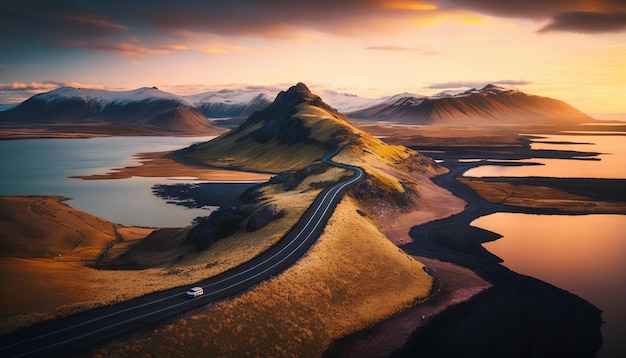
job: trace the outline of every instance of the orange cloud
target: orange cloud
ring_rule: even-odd
[[[99,89],[120,90],[124,90],[127,88],[108,88],[102,85],[96,84],[86,84],[75,82],[53,81],[46,81],[42,82],[35,82],[25,83],[21,82],[5,83],[0,83],[0,103],[17,103],[22,102],[35,94],[50,91],[62,87],[68,86],[78,88]]]
[[[420,27],[424,27],[436,25],[448,19],[450,17],[447,15],[440,14],[440,15],[431,16],[413,20],[412,23],[415,26]]]
[[[181,45],[171,45],[169,46],[165,46],[161,47],[164,48],[174,50],[187,50],[188,48],[187,46]]]
[[[138,57],[152,54],[159,55],[163,55],[171,53],[174,50],[184,50],[188,48],[181,45],[162,46],[155,48],[149,48],[141,45],[126,42],[120,43],[101,42],[99,43],[89,43],[82,41],[68,41],[64,45],[75,47],[79,47],[98,52],[108,52],[120,54],[120,55],[130,57]]]
[[[38,83],[34,82],[28,83],[13,82],[13,83],[4,84],[0,83],[0,91],[44,91],[54,89],[58,87],[58,84],[52,83]]]
[[[248,52],[248,49],[244,47],[238,46],[212,46],[203,49],[202,52],[212,54],[226,54],[235,53]]]
[[[164,48],[160,48],[150,49],[146,47],[132,44],[129,43],[111,44],[104,43],[99,45],[89,46],[88,47],[94,50],[107,51],[119,53],[123,56],[135,57],[142,56],[149,54],[157,54],[162,55],[167,54],[171,52],[171,50]]]
[[[313,42],[313,40],[308,38],[302,37],[297,37],[292,39],[292,41],[296,43],[309,43]]]
[[[36,92],[49,91],[61,87],[69,86],[74,87],[86,88],[95,89],[104,89],[104,86],[100,85],[91,85],[83,84],[76,82],[47,81],[45,82],[36,82],[26,83],[16,82],[4,84],[0,82],[0,91],[23,91]]]
[[[417,1],[389,1],[382,5],[384,8],[402,10],[426,11],[431,10],[435,10],[439,8],[434,4],[425,2]]]

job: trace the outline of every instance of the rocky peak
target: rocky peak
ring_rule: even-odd
[[[304,83],[299,83],[294,86],[290,87],[287,91],[281,91],[277,96],[275,100],[273,105],[281,107],[294,107],[302,103],[307,102],[315,105],[323,102],[320,97],[312,93]]]
[[[273,138],[278,138],[281,143],[287,143],[292,144],[297,143],[314,141],[314,139],[309,137],[311,130],[307,127],[302,119],[295,116],[301,109],[301,105],[318,107],[337,119],[345,119],[337,111],[322,101],[320,97],[312,93],[305,84],[299,83],[286,90],[279,93],[273,103],[262,110],[254,113],[239,127],[233,131],[233,134],[244,131],[253,126],[260,125],[262,126],[249,133],[247,137],[261,143],[267,142]]]
[[[479,91],[482,93],[489,93],[493,94],[508,93],[523,93],[518,90],[512,87],[498,85],[492,84],[488,84]]]
[[[304,83],[299,83],[285,91],[281,91],[277,96],[274,102],[261,111],[255,113],[247,119],[250,124],[262,121],[283,122],[290,119],[297,111],[296,107],[304,103],[308,105],[319,107],[336,115],[339,119],[341,116],[337,111],[322,101],[320,97],[312,93]]]

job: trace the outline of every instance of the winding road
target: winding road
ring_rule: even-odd
[[[88,311],[69,317],[40,324],[0,338],[0,356],[5,357],[50,356],[59,356],[81,351],[88,346],[153,324],[176,315],[237,294],[253,286],[278,274],[293,264],[307,251],[320,235],[338,203],[349,186],[363,179],[366,175],[362,168],[334,162],[330,159],[341,151],[340,147],[321,159],[325,163],[353,171],[353,175],[345,178],[326,188],[319,194],[295,226],[275,245],[260,255],[245,263],[221,274],[199,282],[195,286],[203,287],[205,294],[195,299],[187,299],[183,296],[189,286],[171,289],[147,295],[125,302]]]

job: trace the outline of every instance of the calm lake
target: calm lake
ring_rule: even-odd
[[[69,178],[69,176],[106,173],[112,168],[139,164],[132,156],[137,153],[176,150],[214,137],[105,137],[107,138],[8,140],[0,141],[0,195],[60,195],[72,197],[67,203],[78,209],[106,219],[126,225],[169,227],[187,226],[195,217],[208,215],[216,207],[210,205],[192,209],[170,203],[154,195],[152,189],[155,185],[187,183],[201,183],[197,181],[172,178],[145,178],[139,177],[111,180],[84,180]],[[504,265],[519,273],[531,276],[567,290],[586,299],[603,310],[605,343],[598,357],[611,357],[614,351],[626,352],[626,343],[623,339],[626,329],[626,247],[626,215],[548,216],[498,213],[476,219],[473,225],[501,234],[503,238],[484,245],[487,249],[503,259]],[[482,166],[468,171],[467,176],[528,176],[626,178],[626,146],[623,136],[575,135],[559,135],[541,140],[553,142],[582,142],[594,144],[562,144],[534,143],[533,149],[559,149],[601,152],[600,161],[558,160],[540,160],[545,166],[514,167]],[[221,182],[218,190],[222,193],[229,190]]]
[[[170,203],[154,195],[151,187],[161,184],[202,183],[192,179],[132,177],[128,179],[86,180],[71,178],[69,176],[107,173],[113,168],[135,165],[140,162],[133,157],[135,153],[168,151],[183,148],[194,143],[207,141],[215,137],[105,137],[84,139],[40,139],[6,140],[0,141],[0,195],[59,195],[73,198],[66,203],[77,209],[111,221],[126,225],[158,227],[181,227],[189,225],[195,217],[209,215],[217,206],[205,206],[201,208],[188,208]]]
[[[567,150],[589,152],[600,152],[599,160],[570,160],[548,159],[535,159],[523,160],[519,162],[530,162],[544,164],[539,166],[504,166],[486,165],[471,169],[466,172],[464,176],[477,177],[504,176],[519,177],[531,176],[556,177],[614,178],[626,178],[626,142],[625,135],[549,135],[530,145],[532,149]],[[572,143],[585,143],[583,144],[570,144]]]
[[[606,323],[602,328],[604,343],[597,357],[615,357],[616,352],[626,353],[626,342],[623,338],[626,331],[626,245],[626,217],[622,215],[557,216],[504,213],[497,213],[476,219],[472,225],[501,234],[503,238],[483,245],[488,250],[504,260],[503,265],[516,272],[536,278],[568,291],[585,299],[603,310],[602,318]]]
[[[497,213],[476,219],[471,225],[501,234],[503,238],[483,245],[486,249],[504,260],[503,265],[516,272],[539,279],[584,298],[604,311],[602,316],[606,323],[602,328],[604,343],[597,357],[607,357],[626,356],[626,342],[623,338],[626,333],[626,238],[626,215],[593,215],[575,216],[537,215],[506,213]],[[541,140],[553,142],[583,142],[591,144],[568,144],[538,143],[531,145],[535,149],[558,149],[601,152],[600,161],[560,160],[527,160],[546,164],[543,166],[511,167],[483,166],[468,171],[465,176],[537,176],[562,177],[626,178],[626,142],[624,136],[581,135],[557,135]]]

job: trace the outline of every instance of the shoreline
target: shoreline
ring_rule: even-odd
[[[428,309],[424,306],[442,304],[443,298],[434,296],[434,301],[419,304],[397,316],[336,341],[325,355],[360,354],[367,352],[374,356],[414,356],[415,352],[429,352],[425,355],[478,357],[489,356],[515,356],[525,349],[535,349],[540,357],[559,353],[574,357],[591,357],[603,345],[600,328],[602,324],[601,310],[585,300],[568,292],[539,280],[516,273],[501,265],[501,259],[484,249],[482,243],[499,239],[501,235],[469,225],[477,218],[497,212],[574,215],[619,213],[626,214],[626,200],[620,197],[616,203],[601,202],[607,199],[606,179],[577,179],[550,180],[546,188],[540,178],[527,179],[529,185],[518,190],[531,196],[537,188],[546,189],[550,194],[562,198],[561,206],[555,205],[517,206],[486,199],[467,183],[471,180],[480,181],[484,178],[466,178],[462,175],[471,168],[485,164],[483,161],[473,162],[450,161],[449,157],[442,163],[450,171],[432,180],[468,203],[465,210],[448,218],[432,221],[413,227],[409,235],[412,239],[401,247],[404,251],[425,261],[434,260],[470,270],[491,286],[480,289],[467,299],[449,304],[424,325],[418,313]],[[408,316],[413,318],[413,331],[401,346],[391,350],[388,342],[379,347],[372,343],[381,341],[379,337],[406,330]],[[485,180],[514,187],[523,179],[502,177]],[[578,206],[571,207],[572,191],[580,195],[581,185],[587,190],[587,196],[577,196]],[[610,180],[612,188],[626,186],[626,180]],[[534,332],[542,337],[533,341],[527,331]],[[575,312],[571,321],[563,320],[562,316],[572,316],[571,312]],[[572,153],[566,152],[553,155],[567,157]],[[450,341],[462,343],[455,347],[450,347]],[[534,347],[527,348],[528,342],[534,342]],[[493,341],[508,342],[493,345]],[[520,321],[528,321],[520,328]],[[468,329],[468,325],[481,327]],[[522,301],[524,307],[516,307]],[[501,165],[512,165],[508,161]]]
[[[199,180],[206,181],[229,182],[250,182],[267,181],[273,175],[266,173],[260,173],[204,166],[193,166],[179,160],[177,155],[177,151],[166,151],[162,152],[156,152],[138,153],[134,155],[140,162],[138,165],[123,167],[124,168],[111,168],[107,174],[93,174],[72,176],[72,178],[77,178],[83,180],[102,180],[123,179],[135,176],[140,177],[192,177]]]
[[[410,352],[425,351],[433,354],[473,356],[514,356],[526,350],[533,350],[535,356],[549,356],[556,353],[572,357],[583,357],[592,356],[600,349],[602,340],[600,329],[602,324],[601,311],[587,301],[561,289],[531,277],[518,274],[501,265],[501,260],[483,248],[482,243],[498,239],[500,235],[469,225],[476,218],[496,212],[513,212],[555,214],[564,212],[548,208],[525,208],[492,203],[485,200],[477,193],[457,180],[467,169],[480,164],[474,163],[448,163],[449,174],[436,178],[436,182],[468,202],[468,206],[463,213],[413,228],[410,234],[415,240],[403,248],[411,254],[417,253],[468,268],[492,284],[493,288],[485,291],[480,297],[451,308],[433,319],[432,323],[414,332],[408,344],[395,353],[399,356],[411,356]],[[442,344],[451,340],[460,344],[453,346]],[[442,325],[452,328],[442,332]],[[577,214],[588,214],[582,211]]]
[[[165,136],[186,137],[202,135],[220,135],[228,130],[225,128],[217,127],[200,132],[196,131],[175,132],[171,132],[147,126],[141,127],[128,126],[112,124],[65,124],[61,123],[57,124],[40,124],[24,125],[17,123],[4,123],[0,125],[0,140],[37,139],[66,138],[65,139],[121,136],[125,137],[134,136]]]
[[[463,319],[478,319],[477,314],[467,307],[476,307],[479,312],[485,313],[487,302],[498,303],[504,298],[510,303],[524,296],[524,292],[519,292],[519,287],[506,287],[520,285],[530,292],[530,299],[535,300],[533,308],[543,308],[550,303],[541,302],[541,297],[532,293],[545,292],[570,306],[580,306],[585,313],[586,319],[595,324],[595,307],[565,292],[557,293],[559,289],[537,280],[512,273],[498,264],[499,260],[481,247],[480,243],[497,239],[499,235],[475,228],[469,227],[470,219],[474,214],[478,217],[497,211],[512,212],[527,212],[532,209],[487,202],[473,190],[459,182],[458,178],[468,169],[483,163],[457,163],[447,162],[443,165],[449,168],[450,172],[434,179],[437,184],[449,190],[468,203],[466,210],[448,218],[429,222],[412,229],[410,235],[413,241],[402,248],[410,254],[423,257],[427,260],[431,260],[431,267],[435,266],[433,259],[444,265],[454,264],[459,268],[467,268],[475,272],[478,278],[495,287],[476,290],[473,294],[479,296],[447,309],[428,320],[428,325],[419,325],[403,335],[407,340],[397,354],[401,355],[423,350],[421,346],[417,348],[411,348],[417,337],[429,337],[435,333],[439,323]],[[499,316],[493,320],[502,326],[513,325],[512,321],[503,318],[503,311],[498,311]],[[535,212],[555,214],[564,212],[555,209],[535,208]],[[148,173],[151,169],[144,163],[134,167],[138,172]],[[594,332],[590,331],[585,333],[590,337],[588,346],[593,347]],[[404,312],[419,318],[421,314],[406,312]],[[567,314],[567,309],[560,309],[560,313]],[[391,319],[401,319],[404,313]],[[496,351],[496,353],[511,353],[508,351]],[[458,335],[466,332],[459,328]],[[581,351],[589,351],[593,348],[585,348]],[[387,320],[379,325],[390,324]],[[489,339],[489,335],[484,335],[483,339]],[[170,154],[169,160],[176,161]],[[435,305],[442,302],[428,302]],[[415,312],[422,312],[423,306]],[[150,154],[167,156],[162,153]],[[177,163],[182,166],[187,167],[184,163]],[[435,335],[433,341],[440,339]],[[362,330],[358,335],[366,334]],[[541,318],[537,312],[535,317]],[[578,334],[573,331],[569,334]]]

